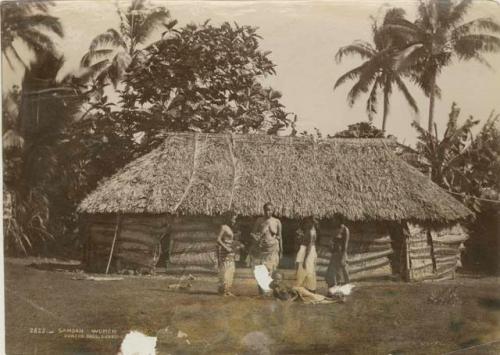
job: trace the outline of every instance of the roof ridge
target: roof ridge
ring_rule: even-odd
[[[351,138],[333,137],[319,138],[308,136],[294,136],[286,135],[288,136],[271,135],[264,133],[245,133],[223,132],[164,132],[165,140],[170,137],[175,136],[182,136],[187,137],[202,136],[218,138],[219,137],[235,137],[252,139],[250,138],[260,138],[274,140],[300,140],[305,141],[328,142],[334,141],[337,142],[361,143],[372,142],[388,143],[393,144],[397,142],[390,138]]]

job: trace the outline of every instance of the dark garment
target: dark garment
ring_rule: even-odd
[[[270,285],[271,290],[272,289],[274,297],[281,300],[289,300],[295,296],[296,294],[293,290],[293,289],[286,285],[282,282],[272,281]]]
[[[343,253],[336,252],[332,254],[327,270],[325,277],[325,280],[329,288],[337,285],[341,275],[343,278],[343,282],[346,284],[350,282],[347,265],[347,263],[342,264],[342,259]]]
[[[332,253],[339,253],[341,254],[345,252],[346,245],[347,238],[348,240],[348,235],[349,231],[348,231],[347,227],[343,226],[337,235],[333,237],[332,242],[331,249]]]

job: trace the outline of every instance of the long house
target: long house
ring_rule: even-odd
[[[230,209],[238,213],[240,238],[246,239],[254,219],[261,215],[264,202],[272,202],[283,225],[283,241],[285,254],[281,267],[290,267],[296,250],[295,233],[303,218],[314,216],[319,219],[318,273],[324,273],[329,259],[328,241],[332,234],[332,225],[341,217],[352,232],[348,253],[350,271],[354,280],[399,276],[406,280],[440,279],[453,277],[460,257],[460,246],[468,238],[462,223],[472,216],[472,212],[424,175],[395,155],[392,141],[384,139],[332,139],[316,140],[309,137],[284,137],[256,134],[250,135],[195,133],[169,133],[161,146],[128,164],[114,175],[106,179],[79,205],[83,226],[82,230],[87,241],[85,261],[90,270],[104,272],[108,267],[113,270],[141,268],[153,271],[161,258],[166,260],[166,271],[172,273],[214,273],[217,267],[215,238],[221,215]]]

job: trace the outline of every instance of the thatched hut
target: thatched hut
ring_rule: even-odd
[[[103,182],[80,204],[79,209],[87,226],[84,230],[88,241],[86,262],[95,269],[104,270],[114,241],[112,266],[116,269],[130,267],[154,268],[162,253],[167,255],[167,272],[214,272],[216,268],[215,235],[219,216],[229,209],[240,215],[240,228],[244,237],[256,217],[261,215],[264,202],[272,201],[284,227],[284,249],[290,260],[295,252],[294,233],[302,218],[314,215],[320,219],[319,273],[324,272],[330,255],[326,246],[336,219],[343,218],[351,230],[351,242],[348,250],[350,269],[354,280],[400,274],[411,280],[453,276],[460,254],[459,246],[468,237],[459,224],[473,214],[468,209],[414,168],[393,154],[392,141],[381,139],[337,139],[315,140],[305,137],[282,137],[263,135],[173,133],[168,135],[161,146],[131,163]]]

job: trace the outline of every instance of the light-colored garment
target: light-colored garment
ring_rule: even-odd
[[[317,304],[322,303],[324,304],[333,303],[336,301],[331,300],[324,296],[311,292],[305,288],[296,286],[292,288],[303,302],[307,304]]]
[[[273,280],[269,274],[269,270],[267,269],[265,265],[256,265],[253,271],[254,272],[254,276],[257,282],[259,287],[265,292],[267,292],[271,291],[270,286],[270,285]]]
[[[316,290],[317,286],[316,272],[316,268],[317,254],[315,245],[311,245],[309,252],[306,256],[307,249],[307,245],[301,245],[296,257],[296,261],[298,265],[296,276],[296,286],[300,287],[304,287],[309,290]]]
[[[350,295],[355,286],[356,285],[350,284],[344,284],[346,285],[338,286],[334,286],[328,289],[328,294],[333,296],[334,295],[339,295],[346,296]]]
[[[233,284],[235,269],[235,264],[234,260],[229,259],[219,263],[219,292],[224,293],[229,292]]]

